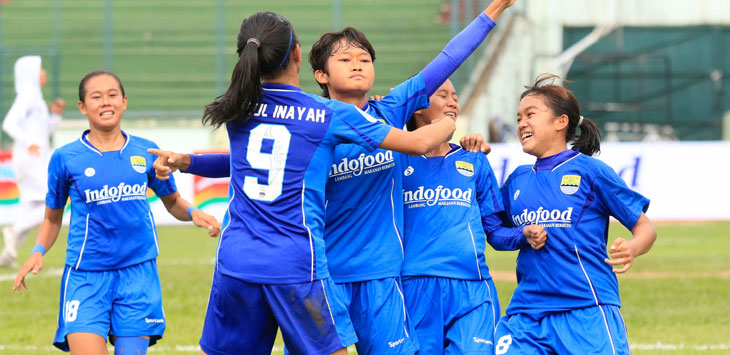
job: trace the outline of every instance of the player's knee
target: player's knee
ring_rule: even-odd
[[[129,354],[140,355],[145,355],[149,346],[149,338],[145,337],[123,337],[119,336],[121,337],[116,337],[115,344],[115,355],[125,355]]]

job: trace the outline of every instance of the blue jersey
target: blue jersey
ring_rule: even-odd
[[[48,190],[45,202],[50,209],[64,208],[68,197],[71,201],[71,218],[68,239],[66,264],[75,269],[86,271],[114,270],[134,265],[156,258],[159,252],[154,220],[147,199],[147,187],[151,188],[158,196],[164,196],[177,192],[173,178],[163,181],[156,178],[152,164],[157,156],[147,152],[147,148],[158,148],[156,144],[148,140],[123,133],[127,140],[119,151],[101,152],[88,142],[86,130],[81,138],[56,150],[52,156],[49,165]]]
[[[219,243],[217,267],[223,274],[253,283],[277,284],[307,282],[329,277],[323,237],[325,206],[325,187],[328,171],[333,163],[335,144],[356,143],[371,151],[375,150],[391,129],[354,106],[304,93],[299,88],[280,84],[264,84],[264,95],[256,113],[243,123],[228,123],[227,128],[230,142],[231,160],[231,180],[229,190],[229,205]]]
[[[326,217],[325,240],[330,272],[335,282],[353,282],[399,276],[403,261],[403,216],[401,188],[401,174],[395,166],[398,154],[381,148],[371,152],[359,145],[347,144],[337,146],[326,187]],[[402,129],[415,111],[428,106],[428,97],[423,79],[419,74],[394,88],[382,101],[369,100],[364,111],[379,118],[388,125]]]
[[[597,305],[620,305],[617,280],[611,266],[604,261],[608,256],[606,251],[609,219],[612,215],[631,231],[643,212],[648,208],[649,200],[628,188],[622,179],[605,163],[574,150],[568,150],[553,156],[539,159],[534,166],[519,166],[510,176],[502,188],[503,199],[510,219],[514,225],[538,224],[544,227],[548,234],[547,242],[544,248],[537,250],[526,247],[521,249],[517,259],[517,276],[518,284],[507,310],[507,315],[526,314],[537,320],[548,314]]]
[[[402,276],[430,276],[469,280],[483,280],[491,278],[485,259],[486,239],[482,219],[486,217],[503,211],[496,179],[485,155],[466,151],[454,145],[451,151],[444,157],[403,156],[403,193],[405,216],[405,259],[402,272]]]

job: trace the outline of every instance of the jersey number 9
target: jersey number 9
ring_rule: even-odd
[[[252,169],[264,170],[268,170],[268,184],[259,184],[258,177],[252,176],[245,176],[243,190],[250,199],[269,202],[274,200],[281,195],[283,186],[284,174],[291,138],[291,134],[286,126],[273,124],[260,124],[250,131],[249,141],[247,150],[246,158]],[[273,141],[271,152],[267,153],[262,152],[264,140],[268,140]]]

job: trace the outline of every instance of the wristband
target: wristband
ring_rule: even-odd
[[[192,213],[193,211],[199,209],[196,206],[192,205],[189,208],[188,206],[187,212],[188,216],[192,219]]]
[[[46,251],[44,246],[41,244],[36,244],[32,250],[30,254],[31,256],[35,253],[40,251],[41,255],[45,255]]]

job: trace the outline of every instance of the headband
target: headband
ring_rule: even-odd
[[[290,30],[290,36],[289,43],[286,54],[285,55],[281,62],[280,61],[279,67],[283,67],[282,66],[288,57],[290,51],[293,38],[293,31]]]

